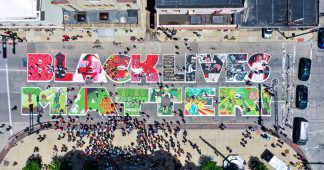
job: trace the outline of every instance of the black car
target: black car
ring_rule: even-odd
[[[299,64],[298,77],[299,79],[303,81],[307,81],[308,80],[310,76],[311,66],[311,60],[307,58],[300,58]]]
[[[300,109],[306,109],[308,104],[308,88],[306,86],[302,85],[297,85],[296,90],[296,107]]]
[[[324,28],[319,28],[318,31],[318,47],[322,49],[324,49]]]

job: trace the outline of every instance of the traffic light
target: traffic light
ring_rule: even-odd
[[[7,57],[7,37],[3,35],[1,35],[2,39],[2,54],[4,55],[2,55],[5,60]]]
[[[15,40],[17,36],[17,33],[11,32],[10,31],[10,35],[9,33],[11,39],[13,40],[13,44],[12,53],[15,54],[16,50],[16,44]]]
[[[13,44],[12,53],[15,54],[16,50],[16,44],[14,38],[13,40]]]
[[[7,41],[7,37],[5,35],[1,35],[2,39],[2,43],[4,44],[5,43],[6,45]]]

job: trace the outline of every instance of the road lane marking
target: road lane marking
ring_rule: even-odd
[[[8,69],[8,65],[6,62],[6,79],[7,89],[8,105],[9,120],[9,124],[12,128],[12,123],[11,110],[10,95],[9,82]],[[10,132],[10,134],[13,135],[13,131],[11,127]]]
[[[0,71],[7,71],[14,72],[12,71],[21,72],[27,72],[27,70],[15,69],[0,69]],[[6,65],[6,67],[7,67],[7,66]]]

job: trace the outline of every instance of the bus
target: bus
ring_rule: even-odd
[[[308,132],[309,128],[308,121],[306,119],[299,117],[295,117],[293,123],[293,142],[299,145],[305,145],[308,139]]]

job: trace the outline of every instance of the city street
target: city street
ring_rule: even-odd
[[[92,43],[21,43],[17,45],[17,55],[12,55],[10,46],[8,50],[8,59],[0,59],[0,97],[0,102],[2,107],[0,107],[0,120],[7,125],[11,124],[13,128],[11,133],[13,134],[25,128],[29,125],[29,115],[21,115],[21,87],[39,87],[44,90],[49,85],[52,87],[78,87],[79,83],[57,83],[53,81],[46,83],[35,83],[27,82],[27,67],[23,65],[27,57],[27,53],[48,53],[54,56],[57,52],[66,53],[67,69],[68,72],[75,72],[82,53],[94,53],[99,55],[102,65],[110,55],[125,51],[126,47],[130,48],[129,54],[142,54],[141,59],[144,60],[146,54],[159,54],[160,56],[157,67],[160,73],[162,73],[162,58],[163,54],[173,54],[177,52],[180,53],[175,56],[175,63],[181,67],[185,67],[185,54],[190,53],[206,54],[239,53],[247,53],[249,56],[255,53],[269,53],[272,57],[269,62],[269,66],[271,70],[270,76],[267,81],[262,84],[271,85],[272,79],[278,79],[279,83],[276,87],[278,94],[278,107],[279,125],[285,128],[284,132],[290,137],[292,130],[284,124],[292,125],[293,117],[305,117],[310,123],[309,131],[310,131],[308,142],[306,146],[302,147],[306,154],[314,169],[321,169],[324,165],[317,164],[324,156],[324,151],[323,147],[324,141],[324,116],[321,112],[324,108],[323,84],[324,69],[323,52],[318,51],[315,39],[314,42],[308,42],[298,43],[294,42],[234,43],[199,43],[189,42],[188,44],[192,49],[190,52],[183,43],[161,43],[153,41],[146,41],[142,43],[135,43],[136,49],[132,47],[134,43],[123,44],[121,47],[115,46],[111,43],[103,43],[103,49],[94,49]],[[216,112],[216,116],[209,117],[199,116],[189,116],[185,118],[187,123],[192,124],[234,123],[257,123],[257,116],[244,117],[240,115],[232,116],[218,116],[218,105],[213,103]],[[198,63],[196,78],[196,83],[172,83],[177,87],[209,87],[216,88],[216,97],[219,93],[219,87],[248,87],[245,83],[236,82],[232,83],[226,82],[225,64],[222,69],[218,83],[206,83]],[[305,110],[296,109],[295,104],[295,88],[297,84],[303,84],[309,86],[309,108]],[[306,57],[312,59],[312,67],[310,80],[306,82],[301,82],[297,77],[299,58]],[[139,88],[158,87],[153,83],[131,83],[117,84],[114,87],[112,81],[108,80],[103,86],[109,91],[115,92],[116,87],[134,87]],[[147,121],[152,124],[154,120],[160,121],[163,119],[172,120],[172,117],[163,117],[157,116],[156,110],[157,104],[144,104],[142,111],[150,114],[151,118]],[[274,102],[272,98],[272,107],[271,116],[267,117],[263,117],[264,122],[267,127],[272,128],[275,123],[275,113]],[[48,113],[48,108],[44,108],[43,121],[50,120],[51,116]],[[100,122],[101,116],[97,113],[90,113]],[[10,137],[11,130],[2,135],[4,139]],[[180,104],[175,104],[175,109],[184,108],[184,103]],[[90,87],[97,87],[101,84],[84,85]],[[1,140],[1,147],[8,141]],[[18,106],[18,110],[11,110],[15,105]],[[76,92],[68,95],[72,96],[80,89],[76,88]],[[258,84],[253,84],[252,87],[258,87]],[[288,111],[289,106],[293,109]],[[176,45],[180,49],[175,49]],[[288,84],[291,88],[286,88]],[[184,92],[181,97],[184,98]]]

